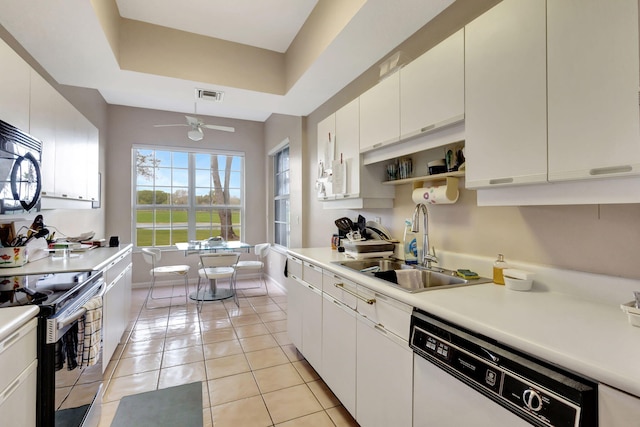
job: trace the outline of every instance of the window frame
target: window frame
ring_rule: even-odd
[[[195,240],[197,231],[196,212],[208,207],[196,205],[196,154],[203,154],[239,157],[241,162],[240,187],[240,205],[231,206],[232,210],[240,210],[240,222],[239,229],[240,241],[245,234],[246,212],[246,153],[238,151],[170,146],[138,144],[133,144],[131,150],[132,171],[131,186],[131,239],[135,248],[154,247],[162,249],[171,249],[175,244],[146,246],[139,246],[137,240],[137,210],[148,208],[152,210],[162,206],[173,210],[182,209],[187,209],[187,240]],[[157,151],[186,153],[188,160],[187,170],[188,176],[188,201],[186,205],[138,205],[137,200],[137,154],[138,150],[152,150]],[[214,210],[214,205],[207,209]],[[171,169],[174,169],[172,164]]]
[[[273,170],[272,177],[273,181],[272,194],[271,194],[273,202],[273,219],[272,223],[273,231],[273,244],[283,248],[287,248],[290,246],[291,232],[291,221],[290,216],[291,206],[290,202],[291,186],[290,181],[291,173],[290,158],[291,148],[288,139],[268,154],[272,157],[272,164]],[[286,172],[287,172],[289,176],[288,192],[285,194],[278,194],[278,176]],[[276,205],[283,200],[286,200],[288,205],[286,221],[278,221],[276,213]],[[286,245],[282,245],[282,243],[277,243],[276,240],[278,238],[277,229],[277,224],[284,224],[286,227]],[[288,152],[287,159],[288,169],[280,171],[278,163],[279,157],[285,150]]]

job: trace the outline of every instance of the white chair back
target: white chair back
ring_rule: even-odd
[[[254,250],[255,253],[258,257],[260,259],[264,258],[267,254],[268,251],[270,247],[270,243],[261,243],[263,244],[259,244],[255,245]]]
[[[144,260],[154,268],[155,268],[161,258],[161,252],[159,249],[155,248],[142,248],[141,250],[143,257]]]
[[[239,253],[231,252],[219,252],[221,253],[200,254],[200,268],[207,269],[207,268],[226,267],[233,267],[237,262],[240,255]]]

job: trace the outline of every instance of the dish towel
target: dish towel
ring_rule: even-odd
[[[79,349],[78,353],[81,357],[80,366],[93,366],[98,362],[101,351],[102,306],[102,297],[98,296],[91,299],[82,306],[86,309],[86,313],[80,319],[78,323],[78,341]]]
[[[405,287],[411,288],[411,289],[419,287],[422,281],[422,274],[420,270],[412,269],[403,269],[401,270],[395,270],[396,274],[397,280],[398,285]]]

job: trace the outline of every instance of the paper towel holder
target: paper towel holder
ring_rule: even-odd
[[[412,200],[416,203],[439,204],[449,204],[456,203],[459,197],[458,178],[454,177],[444,177],[440,185],[424,187],[418,183],[414,183],[414,188],[412,194]]]

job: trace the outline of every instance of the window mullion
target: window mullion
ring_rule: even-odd
[[[196,194],[195,187],[196,177],[195,179],[196,171],[196,153],[189,153],[188,168],[188,202],[189,206],[188,211],[188,234],[189,240],[195,240],[196,236]]]

